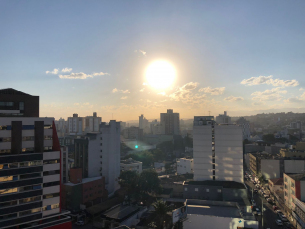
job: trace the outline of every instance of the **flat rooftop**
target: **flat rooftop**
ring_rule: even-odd
[[[241,189],[246,189],[244,184],[238,182],[232,181],[218,181],[210,180],[206,180],[204,181],[188,181],[184,182],[184,185],[197,185],[214,186],[220,186],[224,188]]]
[[[64,185],[73,186],[82,184],[90,182],[101,179],[102,177],[100,176],[98,177],[86,178],[82,179],[82,182],[78,183],[75,184],[70,182],[66,183],[64,183]]]
[[[302,173],[285,173],[285,174],[294,180],[298,181],[303,180],[305,180],[305,175]]]
[[[242,218],[242,216],[241,216],[238,208],[236,207],[218,206],[214,206],[208,205],[210,206],[198,205],[187,205],[187,212],[188,214],[203,215],[207,215],[221,217],[240,218]]]
[[[141,207],[137,206],[127,205],[122,205],[120,204],[108,210],[101,215],[102,218],[106,218],[115,220],[119,222],[123,222],[126,219],[133,215],[139,211],[140,211]]]

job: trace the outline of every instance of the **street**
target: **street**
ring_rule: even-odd
[[[278,226],[275,222],[276,219],[278,219],[276,212],[273,211],[272,205],[267,202],[265,198],[258,193],[254,193],[253,191],[253,199],[255,200],[256,204],[262,212],[262,200],[263,202],[264,207],[263,216],[263,221],[264,227],[262,227],[262,216],[255,216],[259,218],[258,219],[260,227],[258,228],[264,229],[268,228],[273,229],[282,228],[285,226]],[[247,186],[249,190],[249,195],[252,196],[252,189],[255,189],[255,187],[253,183],[249,180],[245,181],[245,183]],[[279,210],[283,210],[281,209],[279,208]]]

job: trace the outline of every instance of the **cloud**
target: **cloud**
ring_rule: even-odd
[[[300,88],[299,91],[303,91],[304,89],[305,88]]]
[[[299,97],[295,97],[289,98],[286,100],[283,101],[286,103],[304,103],[305,99],[305,92]]]
[[[145,88],[143,88],[139,91],[141,92],[144,92]]]
[[[252,77],[251,78],[242,80],[241,84],[252,86],[255,85],[259,85],[263,84],[272,85],[278,87],[286,87],[290,86],[294,87],[300,84],[299,83],[297,80],[287,80],[273,79],[273,77],[271,74],[270,76],[266,76]]]
[[[100,73],[95,73],[91,74],[94,76],[98,76],[109,75],[111,74],[107,73],[99,72]]]
[[[177,88],[175,92],[174,92],[168,96],[171,100],[178,101],[179,101],[183,103],[191,105],[199,103],[201,100],[207,96],[205,94],[195,93],[194,94],[193,90],[196,89],[199,84],[200,83],[194,82],[189,82],[181,87]]]
[[[123,99],[122,100],[129,98],[126,96],[124,96],[119,99]]]
[[[253,101],[252,106],[257,106],[264,105],[264,103],[262,102],[254,102]]]
[[[225,89],[225,87],[216,88],[206,87],[207,88],[203,88],[199,89],[199,92],[204,91],[202,92],[208,93],[212,95],[220,95],[224,93]]]
[[[138,52],[143,54],[143,56],[146,56],[146,52],[143,50],[134,50],[135,54],[136,53]]]
[[[161,92],[156,94],[164,96],[167,94],[164,92]]]
[[[54,74],[54,75],[58,74],[59,69],[56,69],[56,68],[52,71],[46,71],[46,74]]]
[[[257,91],[251,94],[252,98],[252,100],[267,101],[279,101],[283,98],[282,94],[286,94],[288,92],[285,90],[280,90],[283,88],[277,87],[279,88],[274,88],[270,90],[261,91]]]
[[[82,79],[93,78],[93,76],[91,75],[86,74],[82,72],[78,72],[80,73],[72,73],[69,75],[59,75],[59,78],[64,79]]]
[[[127,94],[125,93],[130,93],[130,91],[128,90],[120,90],[116,88],[115,87],[112,91],[112,93],[116,93],[117,92]]]
[[[72,68],[66,68],[68,67],[64,68],[60,71],[63,72],[71,72],[72,70]]]
[[[242,97],[238,97],[230,96],[226,98],[224,98],[225,101],[234,102],[241,101],[245,99]]]

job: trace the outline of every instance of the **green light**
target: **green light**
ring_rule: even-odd
[[[138,145],[135,145],[136,150],[138,147]]]

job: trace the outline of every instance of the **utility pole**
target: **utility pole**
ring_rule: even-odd
[[[253,187],[252,189],[252,201],[253,199]]]
[[[262,228],[264,228],[264,200],[262,197]]]

